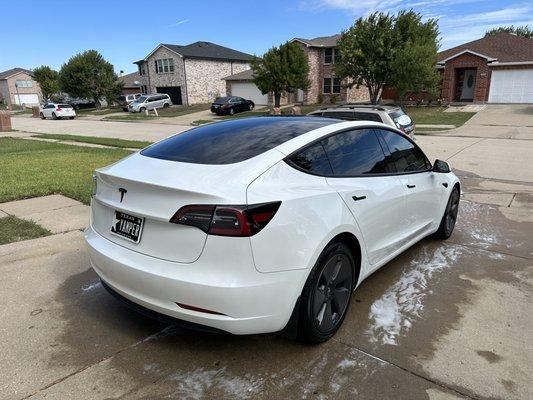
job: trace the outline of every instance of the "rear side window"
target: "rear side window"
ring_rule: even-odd
[[[375,131],[383,140],[390,152],[389,163],[393,164],[397,172],[402,173],[425,171],[431,168],[431,164],[422,151],[410,141],[401,135],[387,130],[380,129]]]
[[[260,117],[221,122],[198,127],[168,138],[149,147],[140,153],[145,156],[173,161],[202,164],[227,164],[240,162],[265,152],[287,141],[312,130],[326,126],[340,121],[322,118],[294,117]]]
[[[305,149],[291,158],[290,162],[299,168],[312,173],[320,175],[332,175],[333,173],[331,166],[321,143],[319,142]]]
[[[353,119],[356,120],[370,121],[379,122],[383,122],[381,118],[377,113],[359,112],[354,112],[353,115]]]
[[[358,129],[344,132],[329,137],[322,141],[325,150],[335,176],[343,177],[371,174],[385,173],[389,172],[386,166],[385,155],[373,129]]]

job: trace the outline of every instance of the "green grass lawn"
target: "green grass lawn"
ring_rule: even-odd
[[[8,138],[0,138],[0,202],[3,202],[52,194],[61,194],[89,205],[92,186],[92,172],[97,168],[108,165],[130,154],[130,151],[119,149],[92,148],[46,142]]]
[[[162,108],[157,110],[160,117],[166,118],[171,117],[175,117],[185,115],[196,112],[207,110],[210,108],[211,104],[204,103],[202,104],[196,104],[188,106],[175,106],[167,108]],[[143,120],[157,118],[151,110],[150,113],[147,117],[145,113],[125,113],[121,115],[115,115],[107,117],[104,119],[115,120]]]
[[[416,124],[431,124],[440,125],[438,124],[461,126],[477,113],[471,112],[443,112],[447,107],[404,107],[404,111],[409,115]]]
[[[119,139],[101,137],[83,136],[63,134],[38,134],[32,136],[48,139],[54,139],[64,141],[70,141],[88,143],[110,146],[124,148],[134,148],[141,149],[149,146],[153,142]]]
[[[51,235],[51,232],[33,222],[17,218],[13,216],[8,216],[0,219],[0,245],[19,241],[37,238],[39,237]]]

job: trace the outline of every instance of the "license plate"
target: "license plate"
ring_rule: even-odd
[[[115,217],[113,223],[111,227],[111,233],[118,236],[135,243],[139,243],[141,236],[144,220],[143,218],[138,217],[127,214],[119,211],[115,211]]]

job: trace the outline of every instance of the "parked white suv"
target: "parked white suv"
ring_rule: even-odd
[[[371,121],[384,123],[400,130],[414,140],[415,125],[409,116],[405,113],[401,107],[395,106],[368,105],[362,104],[348,104],[343,105],[324,107],[307,115],[318,117],[324,117],[354,121]]]
[[[66,118],[73,119],[76,117],[76,113],[72,105],[64,103],[48,103],[40,107],[40,115],[41,119],[51,118],[52,119],[59,119]]]
[[[152,110],[158,108],[166,108],[172,105],[172,102],[168,94],[153,94],[149,95],[143,95],[128,105],[128,112],[143,112],[146,110]]]

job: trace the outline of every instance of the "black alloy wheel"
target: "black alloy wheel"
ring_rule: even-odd
[[[309,277],[302,294],[302,302],[301,317],[298,335],[300,340],[311,343],[319,343],[327,340],[332,337],[342,324],[348,308],[353,290],[354,282],[354,261],[348,248],[343,243],[332,243],[324,250]]]
[[[446,207],[445,212],[442,218],[439,228],[435,234],[435,237],[439,239],[448,239],[453,232],[457,219],[458,211],[459,207],[460,195],[458,188],[455,186],[451,193]]]

